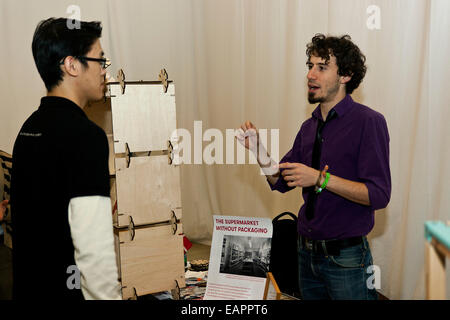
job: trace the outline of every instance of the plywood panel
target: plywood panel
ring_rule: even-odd
[[[113,223],[115,225],[117,225],[118,221],[117,207],[116,184],[116,178],[114,177],[110,177],[110,196],[112,213]]]
[[[92,102],[87,106],[83,109],[89,119],[95,123],[104,130],[106,134],[113,134],[112,123],[111,102],[109,97],[105,100],[101,100],[96,102]]]
[[[112,121],[111,102],[109,97],[108,99],[95,102],[91,103],[83,109],[89,119],[95,123],[104,130],[107,136],[109,149],[109,171],[110,175],[115,175],[114,162],[114,141],[113,134]]]
[[[131,152],[140,152],[160,150],[167,150],[167,145],[171,135],[176,128],[175,90],[173,83],[169,87],[167,93],[165,93],[161,84],[144,84],[126,85],[125,94],[122,94],[120,85],[116,84],[110,84],[111,96],[112,118],[113,123],[115,144],[115,153],[121,153],[125,152],[125,143],[128,143]]]
[[[450,257],[448,256],[446,256],[445,261],[445,270],[446,276],[445,274],[446,280],[446,286],[445,284],[446,290],[445,288],[446,296],[446,300],[449,300],[450,302]]]
[[[436,241],[434,238],[432,242],[433,243],[425,242],[426,250],[426,300],[446,300],[446,283],[445,260],[445,256],[438,251],[436,247]]]
[[[114,158],[115,160],[114,150],[114,146],[113,135],[111,134],[107,134],[109,149],[109,162],[108,160],[109,173],[110,175],[114,175],[115,173],[115,163]]]
[[[118,215],[119,215],[118,226],[126,226],[129,222],[128,216],[132,216],[135,225],[147,224],[170,220],[172,216],[172,209],[179,220],[181,217],[180,170],[179,166],[168,165],[168,156],[162,155],[157,156],[139,157],[132,157],[130,161],[130,166],[126,168],[126,158],[116,158],[116,175]]]
[[[120,242],[119,233],[119,229],[114,228],[114,247],[116,255],[116,262],[118,270],[119,278],[121,277],[121,265],[120,246]]]
[[[156,227],[137,229],[135,231],[133,240],[130,239],[130,233],[127,229],[119,230],[121,263],[121,273],[124,299],[128,299],[132,288],[134,287],[138,296],[163,291],[174,289],[176,285],[175,279],[180,287],[185,287],[184,268],[184,262],[183,257],[184,253],[183,246],[182,225],[178,224],[177,234],[173,235],[172,230],[172,226],[168,225]]]

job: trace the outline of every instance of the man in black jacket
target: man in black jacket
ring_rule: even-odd
[[[34,34],[32,48],[35,63],[47,89],[47,96],[43,97],[39,107],[24,123],[14,144],[11,184],[11,201],[13,232],[13,298],[74,299],[121,299],[120,285],[118,278],[109,193],[108,144],[104,131],[88,119],[83,109],[90,101],[100,100],[104,96],[106,68],[110,61],[105,59],[100,40],[102,28],[100,22],[80,22],[78,29],[66,19],[50,18],[39,23]]]

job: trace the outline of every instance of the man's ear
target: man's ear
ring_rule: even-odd
[[[64,62],[62,66],[63,72],[69,75],[70,76],[75,77],[79,75],[80,71],[80,64],[79,60],[78,60],[72,56],[67,56],[64,60]]]
[[[345,84],[347,83],[351,80],[352,76],[341,76],[341,84]]]

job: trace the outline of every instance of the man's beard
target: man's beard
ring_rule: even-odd
[[[321,103],[324,101],[324,97],[314,97],[314,93],[310,92],[308,94],[308,101],[310,104]]]
[[[328,101],[330,97],[334,97],[337,93],[339,89],[339,82],[336,82],[335,86],[327,90],[326,94],[323,96],[315,97],[315,93],[313,92],[308,92],[308,101],[310,104],[321,103]]]

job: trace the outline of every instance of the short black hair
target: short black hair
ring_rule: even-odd
[[[89,52],[94,42],[101,37],[102,29],[101,22],[96,21],[90,22],[79,21],[63,18],[49,18],[38,23],[33,37],[32,46],[33,57],[39,73],[48,91],[58,85],[63,80],[63,73],[60,67],[60,63],[62,59],[68,56],[82,56]],[[87,66],[85,61],[80,62]]]
[[[336,63],[338,67],[338,74],[341,76],[351,76],[351,80],[346,83],[346,93],[350,94],[357,88],[364,78],[367,68],[365,65],[366,58],[357,46],[351,41],[351,38],[348,34],[340,37],[330,36],[326,36],[322,34],[316,34],[307,45],[306,54],[310,60],[311,55],[317,56],[323,59],[328,63],[331,54],[336,57]]]

